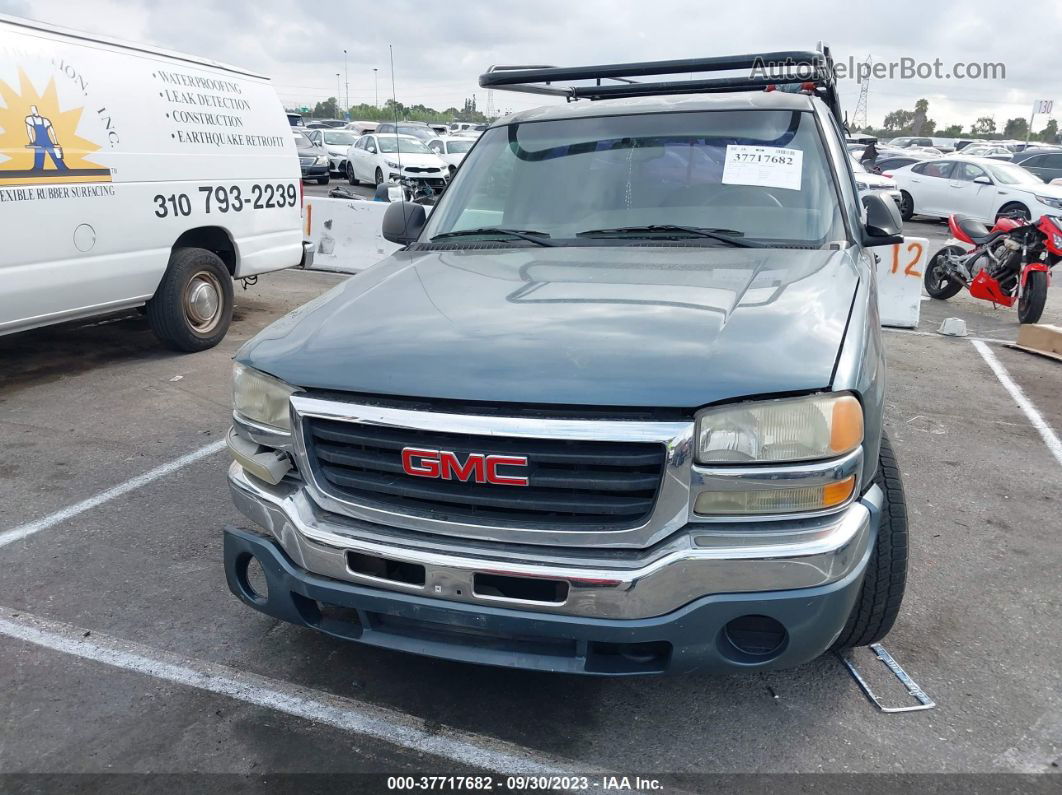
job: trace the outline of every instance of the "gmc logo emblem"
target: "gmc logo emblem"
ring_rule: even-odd
[[[526,457],[516,456],[490,455],[479,453],[470,453],[463,463],[456,453],[445,451],[407,447],[402,450],[401,458],[403,471],[410,476],[449,480],[455,479],[464,482],[472,481],[481,484],[529,487],[529,480],[527,476],[506,475],[499,472],[499,467],[527,467],[528,461]]]

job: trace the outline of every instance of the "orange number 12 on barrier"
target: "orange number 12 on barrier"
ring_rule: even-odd
[[[922,273],[913,268],[920,260],[924,252],[924,248],[921,242],[913,241],[906,244],[906,252],[913,255],[904,270],[904,275],[922,279]],[[892,260],[891,273],[896,274],[900,266],[900,251],[902,244],[897,244],[892,247],[893,256]]]

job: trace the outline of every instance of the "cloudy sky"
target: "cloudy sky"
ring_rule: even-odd
[[[908,57],[922,62],[940,58],[948,72],[955,62],[1002,62],[1007,72],[1004,80],[874,80],[869,91],[870,123],[880,125],[887,111],[912,108],[917,97],[925,97],[939,129],[956,122],[967,128],[977,116],[993,115],[1000,131],[1007,117],[1028,116],[1034,99],[1056,99],[1056,116],[1062,115],[1062,62],[1056,39],[1037,40],[1037,32],[1062,31],[1062,1],[1024,0],[1019,21],[1011,25],[999,0],[852,2],[687,2],[683,0],[537,0],[533,2],[432,0],[42,0],[0,0],[0,12],[202,55],[271,75],[284,102],[289,106],[308,105],[336,94],[336,72],[344,73],[343,50],[347,49],[350,103],[375,101],[374,67],[378,68],[380,102],[392,94],[387,44],[393,44],[398,100],[440,108],[459,106],[474,93],[481,108],[486,107],[487,93],[478,87],[477,76],[492,63],[551,63],[562,65],[660,59],[812,47],[821,39],[829,43],[837,60],[873,58],[885,63]],[[496,91],[493,103],[501,111],[541,104],[540,99]],[[852,79],[841,85],[842,105],[852,113],[860,88]],[[1038,116],[1033,129],[1040,130],[1048,119]]]

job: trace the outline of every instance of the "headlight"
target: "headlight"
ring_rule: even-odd
[[[703,464],[744,464],[807,461],[837,457],[855,450],[863,441],[863,413],[859,401],[851,394],[821,394],[806,397],[753,402],[707,409],[698,416],[696,460]]]
[[[1062,208],[1062,199],[1052,197],[1035,195],[1035,198],[1040,202],[1048,206],[1055,208]]]
[[[392,168],[396,168],[396,169],[400,167],[399,163],[390,160],[386,160],[385,162],[388,167]]]
[[[233,375],[233,405],[236,412],[250,420],[286,432],[290,432],[289,398],[301,390],[263,373],[236,363]]]
[[[323,165],[328,164],[329,160],[327,156],[317,156],[315,162],[318,165]]]

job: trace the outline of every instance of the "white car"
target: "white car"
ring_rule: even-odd
[[[915,214],[944,218],[953,213],[964,214],[991,225],[1000,214],[1016,211],[1028,219],[1037,220],[1044,214],[1059,215],[1062,210],[1062,187],[1044,184],[1040,178],[1018,165],[990,159],[958,155],[945,158],[924,161],[893,170],[890,174],[901,190],[901,215],[905,221]]]
[[[449,134],[455,136],[477,137],[487,129],[488,125],[483,123],[461,122],[456,122],[449,125]]]
[[[901,195],[896,182],[892,179],[881,175],[868,172],[864,166],[853,157],[852,161],[856,179],[856,185],[861,197],[869,195],[877,195],[884,196],[895,202],[897,206],[901,206]]]
[[[1008,161],[1012,158],[1014,152],[1004,146],[996,144],[971,144],[956,153],[968,157],[984,157]]]
[[[358,132],[341,129],[320,128],[322,129],[307,130],[305,134],[312,142],[327,151],[331,173],[346,174],[347,150],[357,141],[360,136]]]
[[[447,163],[450,176],[454,173],[477,138],[471,137],[464,137],[448,136],[434,139],[428,142],[427,147]]]
[[[374,185],[397,180],[403,177],[424,181],[435,190],[445,186],[449,174],[447,164],[438,156],[429,150],[421,140],[412,136],[373,133],[363,136],[348,150],[346,173],[351,186],[363,182]]]
[[[308,262],[314,250],[303,246],[301,163],[289,120],[269,78],[207,59],[160,50],[145,43],[128,44],[0,14],[0,125],[3,141],[0,145],[0,335],[143,306],[147,324],[167,347],[190,353],[218,345],[229,327],[234,307],[234,281]]]

